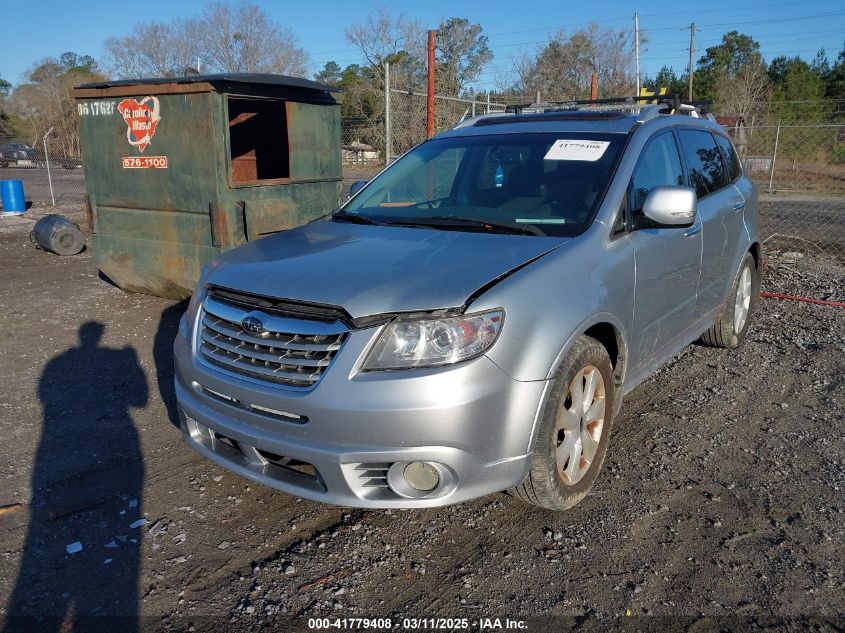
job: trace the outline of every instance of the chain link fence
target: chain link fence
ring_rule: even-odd
[[[422,93],[397,90],[392,90],[390,102],[390,158],[392,159],[404,153],[427,138],[427,96]],[[505,104],[495,102],[435,95],[435,133],[450,129],[466,118],[488,113],[505,112]]]
[[[760,188],[760,212],[763,237],[768,251],[791,250],[809,254],[824,253],[845,260],[845,124],[808,124],[770,125],[738,126],[728,128],[743,159],[746,171]]]
[[[82,159],[78,156],[68,155],[63,149],[65,144],[55,137],[48,137],[47,142],[41,141],[33,145],[30,139],[20,138],[10,138],[0,139],[0,180],[23,180],[27,200],[33,204],[43,204],[56,206],[73,205],[82,205],[85,201],[85,188]]]

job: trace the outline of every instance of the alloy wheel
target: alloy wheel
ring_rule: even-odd
[[[588,366],[581,369],[570,383],[562,412],[557,421],[557,437],[556,460],[558,471],[564,483],[570,486],[578,483],[587,473],[596,455],[601,438],[605,417],[606,395],[604,380],[600,371],[595,366]]]
[[[742,331],[747,319],[750,307],[752,288],[752,279],[750,267],[745,266],[740,277],[736,293],[734,315],[734,333],[738,335]]]

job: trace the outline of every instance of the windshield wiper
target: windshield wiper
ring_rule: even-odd
[[[351,214],[343,211],[339,211],[334,213],[330,216],[332,220],[336,221],[367,225],[376,225],[381,223],[379,223],[369,217],[357,214]]]
[[[516,234],[537,235],[535,231],[523,226],[516,226],[493,223],[488,221],[452,216],[429,216],[431,217],[412,218],[408,218],[392,220],[388,223],[392,225],[415,226],[422,226],[436,228],[455,228],[459,229],[464,228],[483,230],[502,233]]]

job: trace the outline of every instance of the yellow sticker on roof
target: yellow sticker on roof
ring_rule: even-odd
[[[543,158],[547,160],[587,161],[592,162],[597,161],[604,153],[609,145],[609,141],[581,140],[556,140]]]

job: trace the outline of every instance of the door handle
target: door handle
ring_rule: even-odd
[[[742,200],[737,202],[733,205],[733,210],[737,211],[740,210],[744,209],[745,205],[745,202],[746,201]]]
[[[690,237],[695,235],[699,233],[702,229],[702,224],[697,224],[690,227],[683,235],[685,237]]]

